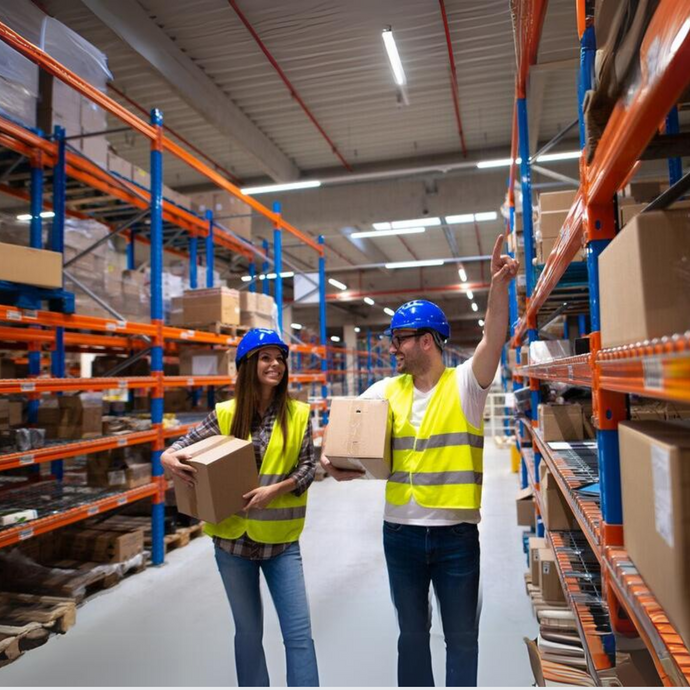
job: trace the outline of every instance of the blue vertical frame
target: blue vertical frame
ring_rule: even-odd
[[[328,369],[327,338],[326,305],[326,285],[325,262],[325,254],[320,254],[318,259],[319,275],[319,313],[320,327],[319,331],[321,344],[324,349],[324,355],[321,360],[321,369],[325,376]],[[322,398],[327,398],[328,392],[326,380],[322,384]],[[325,239],[323,235],[319,235],[318,242],[322,249],[325,247]],[[324,411],[322,415],[322,423],[326,424],[328,419],[327,412]]]
[[[191,289],[197,289],[198,285],[198,238],[194,236],[189,237],[189,281]]]
[[[282,265],[282,232],[277,223],[274,227],[274,273],[276,274],[275,281],[275,300],[277,307],[277,312],[278,330],[282,338],[283,328],[283,298]],[[272,204],[272,209],[275,214],[279,216],[282,210],[280,202],[277,201]]]
[[[208,222],[208,233],[205,239],[206,261],[206,287],[211,289],[214,285],[214,231],[213,212],[210,210],[206,210],[205,217]]]

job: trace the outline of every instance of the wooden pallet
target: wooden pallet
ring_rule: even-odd
[[[215,322],[206,324],[198,325],[190,327],[190,330],[194,330],[213,333],[217,335],[228,335],[234,337],[242,337],[250,328],[246,326],[225,324],[221,322]]]
[[[7,665],[30,649],[40,646],[46,642],[51,633],[65,633],[76,623],[76,603],[68,599],[55,597],[10,593],[0,593],[0,667]]]
[[[204,535],[203,528],[203,522],[189,527],[181,527],[177,529],[175,533],[164,536],[164,555],[170,551],[187,546],[191,540]],[[150,534],[145,536],[145,542],[146,548],[150,549],[151,545]]]

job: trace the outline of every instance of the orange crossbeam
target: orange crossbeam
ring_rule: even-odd
[[[5,395],[23,393],[43,393],[77,391],[99,391],[111,389],[118,389],[129,390],[154,388],[156,384],[156,378],[151,377],[99,378],[44,378],[22,379],[0,379],[0,395]]]

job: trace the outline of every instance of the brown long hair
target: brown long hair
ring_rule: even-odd
[[[260,397],[260,385],[257,370],[259,349],[241,361],[239,368],[235,386],[235,395],[236,405],[230,432],[234,436],[241,439],[246,439],[250,436],[252,421],[257,411]],[[285,371],[282,379],[274,391],[274,400],[277,406],[277,418],[283,434],[283,451],[286,448],[288,427],[287,421],[289,396],[288,391],[288,362],[285,357]]]

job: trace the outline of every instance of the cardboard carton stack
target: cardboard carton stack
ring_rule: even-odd
[[[123,490],[127,490],[148,484],[151,480],[151,462],[146,456],[148,451],[138,446],[132,447],[119,448],[88,455],[87,460],[87,485],[91,486]]]
[[[275,300],[271,296],[256,292],[240,291],[240,297],[241,323],[243,327],[250,328],[274,328],[274,319],[273,315],[275,306]]]
[[[571,206],[575,198],[576,192],[574,191],[543,193],[539,195],[537,221],[535,225],[536,254],[537,264],[544,264],[555,245]],[[575,256],[575,261],[584,261],[584,250],[580,250],[579,254]]]
[[[82,393],[74,396],[63,395],[57,398],[48,398],[41,401],[38,412],[38,426],[45,429],[47,438],[71,439],[94,438],[102,435],[103,399],[100,393]]]
[[[180,348],[180,376],[226,376],[234,378],[237,372],[235,362],[236,348],[218,349],[189,346]]]
[[[185,290],[182,299],[182,306],[184,325],[190,327],[202,328],[208,326],[217,324],[231,326],[240,325],[240,296],[239,291],[222,286],[212,288]]]
[[[539,404],[538,409],[538,428],[543,440],[547,442],[570,441],[584,441],[583,412],[581,405],[575,403],[561,405]]]
[[[650,212],[635,216],[607,247],[599,258],[601,309],[601,338],[603,347],[625,345],[684,332],[690,328],[690,273],[687,268],[690,263],[690,211],[686,209]]]
[[[221,190],[194,194],[189,197],[192,209],[203,215],[208,210],[212,211],[214,218],[218,220],[220,224],[244,239],[251,240],[251,207],[233,195]]]
[[[550,531],[561,531],[578,530],[579,526],[567,502],[557,484],[556,479],[547,467],[546,463],[541,463],[540,468],[540,486],[541,500],[543,512],[542,517],[545,528]]]

